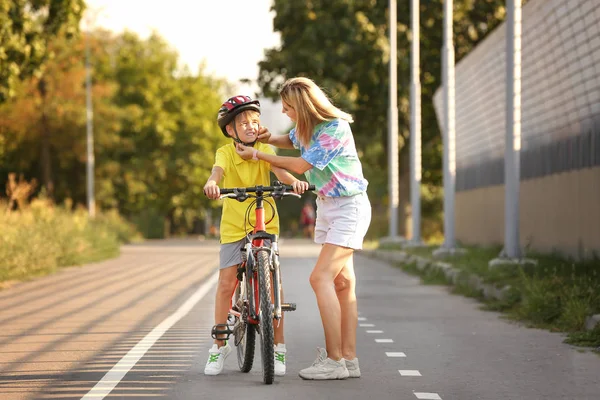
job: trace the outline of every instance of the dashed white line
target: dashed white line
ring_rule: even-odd
[[[358,317],[358,319],[357,317],[358,321],[364,321],[368,320],[364,317]]]
[[[406,354],[403,352],[387,352],[385,353],[387,357],[406,357]]]
[[[378,343],[393,343],[393,339],[375,339],[375,342]]]
[[[418,370],[399,370],[400,375],[403,376],[422,376]]]
[[[358,325],[361,327],[372,327],[376,326],[374,324],[366,323],[362,323]]]
[[[81,400],[98,399],[103,399],[110,394],[113,389],[118,385],[123,378],[154,344],[159,339],[176,323],[189,313],[196,303],[202,299],[217,282],[219,274],[218,272],[214,274],[201,286],[197,290],[179,309],[164,320],[140,341],[109,371],[105,375]]]
[[[417,399],[424,400],[442,400],[442,398],[436,393],[418,392],[416,392],[414,393],[417,398]]]
[[[381,330],[366,330],[366,333],[383,333],[383,331]]]

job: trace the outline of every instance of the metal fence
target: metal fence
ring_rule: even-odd
[[[600,0],[531,0],[523,9],[522,56],[521,181],[579,169],[600,166]],[[456,66],[456,159],[457,165],[456,192],[504,184],[504,153],[506,78],[506,41],[505,24],[493,32]],[[434,96],[435,111],[441,116],[443,108],[442,88]]]

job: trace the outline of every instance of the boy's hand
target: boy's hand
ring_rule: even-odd
[[[308,189],[309,185],[309,183],[304,181],[301,181],[297,180],[299,181],[294,181],[292,184],[293,189],[296,194],[302,194]]]
[[[236,151],[237,153],[242,159],[247,160],[252,159],[253,155],[254,148],[249,146],[244,146],[243,144],[237,143],[236,143]]]
[[[258,131],[257,140],[264,143],[269,143],[269,140],[271,136],[271,134],[267,127],[263,127],[261,126]]]
[[[203,191],[204,189],[204,194],[210,199],[214,200],[219,198],[220,196],[220,190],[217,184],[213,181],[208,181],[205,185]]]

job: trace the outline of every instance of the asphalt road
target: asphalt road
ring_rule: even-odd
[[[422,286],[418,280],[383,262],[357,254],[355,261],[358,283],[357,295],[361,320],[358,330],[358,352],[363,376],[359,379],[318,382],[301,380],[296,372],[312,363],[316,356],[316,348],[324,343],[316,301],[308,283],[308,277],[318,255],[319,246],[300,240],[283,240],[281,244],[283,276],[286,300],[297,303],[299,310],[286,314],[286,340],[288,351],[288,373],[270,385],[263,385],[258,353],[253,371],[247,374],[239,372],[234,353],[227,360],[224,373],[217,376],[203,376],[213,321],[214,287],[219,245],[213,241],[173,240],[125,246],[119,258],[81,267],[67,268],[54,275],[23,283],[0,292],[0,399],[200,399],[219,398],[272,399],[391,399],[498,400],[503,399],[600,400],[600,357],[562,343],[562,335],[524,327],[504,320],[498,314],[480,310],[476,301],[449,294],[446,287]]]

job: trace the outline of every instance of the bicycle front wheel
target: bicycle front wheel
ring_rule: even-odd
[[[260,298],[260,320],[259,325],[263,373],[263,379],[265,384],[272,384],[274,380],[274,341],[273,318],[273,308],[271,300],[271,293],[270,266],[269,255],[266,250],[260,250],[257,255],[257,263]]]

